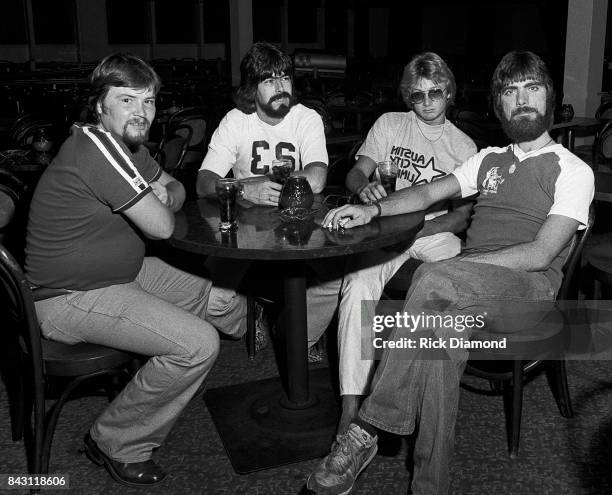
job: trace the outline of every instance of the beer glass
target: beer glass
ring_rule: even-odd
[[[397,164],[387,160],[388,161],[382,161],[377,164],[379,174],[381,183],[385,190],[388,195],[395,191],[397,175],[398,175],[398,168]]]
[[[239,181],[234,178],[221,178],[216,180],[215,187],[216,194],[219,202],[220,216],[220,220],[219,229],[222,231],[229,231],[236,227],[236,197],[240,187]]]

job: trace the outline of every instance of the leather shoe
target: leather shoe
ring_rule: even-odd
[[[148,460],[143,462],[129,463],[123,463],[113,460],[100,450],[96,443],[91,437],[88,432],[84,437],[85,451],[86,455],[91,461],[100,466],[104,465],[111,476],[118,482],[124,485],[135,487],[151,486],[160,482],[166,477],[166,473],[152,460]]]

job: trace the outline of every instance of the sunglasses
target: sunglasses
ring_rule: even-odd
[[[425,100],[427,95],[431,101],[438,101],[442,99],[446,91],[446,88],[434,88],[427,91],[414,91],[409,94],[409,99],[412,104],[422,104]]]

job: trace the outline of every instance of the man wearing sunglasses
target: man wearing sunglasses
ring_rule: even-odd
[[[411,488],[414,495],[445,495],[449,489],[449,466],[458,407],[460,381],[469,353],[465,347],[453,348],[451,339],[459,337],[469,344],[480,317],[489,331],[516,332],[538,323],[536,317],[553,302],[562,280],[562,267],[577,229],[585,228],[594,191],[593,173],[590,167],[552,139],[549,134],[553,121],[555,95],[550,75],[544,62],[532,52],[514,51],[504,56],[492,76],[491,95],[496,115],[512,143],[504,147],[488,147],[470,158],[448,176],[430,183],[396,192],[376,205],[346,206],[330,211],[323,224],[348,228],[368,223],[373,217],[419,211],[442,199],[478,195],[462,255],[449,260],[422,264],[415,273],[400,316],[450,316],[451,324],[415,322],[410,326],[399,319],[391,325],[387,342],[415,339],[413,348],[386,348],[372,382],[371,392],[360,408],[358,417],[308,479],[308,487],[318,493],[332,494],[349,493],[357,477],[375,456],[377,448],[377,428],[400,435],[415,435]],[[438,353],[428,347],[427,337],[446,346],[444,352]],[[471,317],[473,325],[462,325]]]
[[[458,165],[476,152],[476,146],[471,139],[446,119],[445,114],[455,95],[455,79],[447,64],[435,53],[426,52],[415,56],[405,68],[400,89],[406,103],[412,111],[386,113],[377,120],[356,155],[358,160],[347,176],[346,185],[364,203],[376,203],[388,195],[378,178],[370,179],[376,172],[377,162],[389,160],[398,166],[398,174],[395,185],[397,190],[428,183],[449,173]],[[425,261],[434,261],[454,257],[461,251],[461,241],[455,234],[466,229],[471,207],[469,202],[457,203],[451,212],[445,201],[433,206],[427,216],[425,224],[412,245],[399,247],[395,250],[380,250],[353,257],[348,263],[341,293],[338,328],[340,391],[342,398],[342,412],[337,434],[344,434],[351,420],[356,417],[362,396],[367,395],[374,364],[362,350],[362,338],[371,341],[371,335],[365,335],[361,325],[361,312],[357,310],[363,300],[379,300],[385,285],[408,259],[413,258]]]

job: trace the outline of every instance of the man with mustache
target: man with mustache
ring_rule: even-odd
[[[321,192],[326,182],[328,158],[322,120],[316,111],[296,103],[293,94],[293,63],[290,57],[272,44],[261,42],[253,45],[241,60],[241,83],[235,95],[236,108],[227,113],[212,136],[207,154],[199,171],[197,182],[197,191],[200,196],[214,195],[215,180],[226,175],[232,169],[235,178],[241,179],[242,197],[255,204],[277,206],[282,186],[269,178],[272,160],[287,159],[291,161],[293,169],[292,175],[301,175],[306,177],[315,193]]]
[[[397,191],[375,205],[342,207],[332,211],[325,218],[325,224],[336,228],[341,221],[348,228],[367,223],[374,217],[422,210],[439,200],[479,194],[467,235],[466,247],[459,256],[449,260],[422,264],[416,271],[404,304],[404,313],[410,315],[486,316],[487,327],[511,331],[520,331],[520,322],[507,317],[509,304],[514,309],[547,304],[554,300],[562,279],[561,269],[576,231],[585,227],[594,190],[593,173],[587,165],[550,137],[549,132],[553,122],[554,92],[550,75],[544,62],[532,52],[515,51],[503,56],[492,77],[491,94],[496,114],[512,143],[504,148],[492,147],[483,149],[445,177],[427,184]],[[436,358],[426,347],[413,350],[386,349],[373,380],[370,394],[361,407],[358,417],[308,478],[307,487],[317,493],[346,494],[351,491],[356,478],[373,458],[377,450],[377,428],[400,435],[415,435],[411,490],[414,495],[443,495],[449,491],[449,464],[453,446],[459,396],[459,385],[468,355],[468,350],[456,349]],[[419,324],[414,328],[397,326],[391,329],[390,341],[411,337],[429,336],[447,341],[451,337],[470,338],[475,328],[459,327],[457,318],[453,327]]]
[[[241,61],[241,83],[235,95],[236,108],[227,113],[213,134],[197,178],[197,193],[201,196],[215,196],[215,180],[232,172],[235,178],[240,179],[242,198],[256,205],[278,206],[282,185],[270,180],[272,160],[287,159],[292,163],[292,174],[306,177],[314,193],[321,192],[326,182],[328,158],[322,119],[317,112],[296,102],[293,93],[293,60],[279,48],[269,43],[259,42],[252,46]],[[337,302],[340,280],[335,277],[337,263],[321,261],[311,265],[318,274],[317,284],[311,284],[308,290],[308,314],[310,345],[324,332],[332,318]],[[244,261],[209,258],[205,264],[217,286],[228,288],[227,299],[228,305],[236,295],[235,289],[244,277],[250,264]],[[258,307],[257,332],[257,348],[265,345],[265,325]],[[311,352],[311,360],[320,360],[319,356]]]
[[[196,392],[214,363],[219,351],[219,339],[215,326],[232,335],[243,325],[246,309],[243,301],[238,299],[224,314],[209,314],[219,294],[209,281],[178,270],[156,258],[146,257],[142,236],[161,240],[172,235],[175,223],[174,213],[181,208],[185,197],[184,187],[162,170],[143,146],[155,114],[155,99],[161,83],[157,75],[142,59],[126,54],[114,54],[105,58],[92,73],[90,80],[92,124],[74,124],[69,136],[39,181],[31,205],[26,242],[26,275],[33,286],[46,289],[47,298],[35,303],[44,337],[69,344],[87,342],[108,346],[151,357],[96,420],[85,437],[85,451],[92,461],[105,467],[117,482],[130,486],[148,486],[161,482],[167,474],[151,459],[153,450],[162,443],[185,406]]]

